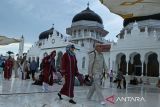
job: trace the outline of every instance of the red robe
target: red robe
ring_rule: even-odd
[[[60,94],[66,95],[67,96],[71,98],[75,97],[74,96],[74,92],[73,94],[74,90],[74,85],[75,75],[76,77],[79,73],[78,74],[77,61],[75,56],[72,56],[67,53],[65,53],[62,58],[61,68],[63,75],[64,73],[65,78],[65,82],[61,90],[60,89]]]
[[[48,85],[49,83],[49,77],[51,76],[52,79],[53,77],[53,69],[51,65],[50,58],[50,56],[45,57],[42,61],[42,66],[43,66],[42,70],[43,78],[43,82],[47,83]]]
[[[4,68],[4,78],[9,80],[11,77],[12,73],[13,61],[12,61],[8,59],[5,61]]]

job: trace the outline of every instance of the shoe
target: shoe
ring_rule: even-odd
[[[101,104],[104,105],[107,103],[105,101],[101,101]]]
[[[58,95],[60,100],[62,100],[63,99],[60,93],[56,94]]]
[[[71,99],[70,98],[69,103],[75,104],[77,103],[73,100]]]

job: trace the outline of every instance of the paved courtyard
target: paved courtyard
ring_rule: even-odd
[[[108,101],[106,101],[106,105],[101,105],[97,100],[96,96],[95,94],[93,98],[90,102],[86,100],[86,95],[88,91],[89,87],[83,86],[76,86],[75,89],[75,99],[78,103],[75,105],[68,103],[68,98],[64,96],[64,100],[59,100],[57,96],[57,93],[62,86],[56,84],[52,87],[52,91],[47,93],[43,91],[41,86],[32,85],[33,80],[21,80],[16,78],[12,78],[10,81],[4,80],[0,75],[0,107],[160,107],[160,89],[156,88],[155,85],[148,85],[134,86],[128,85],[127,89],[116,89],[116,86],[112,86],[114,87],[110,89],[108,80],[106,80],[106,83],[104,88],[103,89],[103,94],[105,98],[112,96],[109,100],[111,101],[112,98],[114,98],[112,103]],[[140,98],[138,101],[132,98]]]

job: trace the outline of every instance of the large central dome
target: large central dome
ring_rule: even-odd
[[[74,16],[73,21],[72,19],[72,23],[75,22],[83,20],[91,21],[95,21],[101,24],[103,24],[101,17],[93,11],[89,9],[91,8],[87,7],[87,9],[86,9]]]

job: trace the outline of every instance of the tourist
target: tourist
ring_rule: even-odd
[[[30,79],[30,65],[28,61],[26,59],[23,64],[23,68],[25,73],[25,79]]]
[[[53,72],[56,72],[55,65],[55,61],[56,51],[54,51],[56,50],[52,51],[50,55],[47,55],[45,52],[44,57],[42,61],[42,66],[43,64],[42,69],[42,70],[43,80],[42,78],[43,82],[43,88],[44,92],[48,92],[50,90],[49,87],[50,86],[54,85],[53,84]]]
[[[8,79],[10,79],[12,75],[13,61],[10,55],[9,58],[5,61],[4,68],[4,79],[10,80]]]
[[[88,101],[89,100],[91,99],[94,93],[95,92],[96,92],[100,102],[102,103],[100,104],[105,104],[106,102],[104,100],[104,96],[103,98],[101,87],[101,83],[103,75],[103,71],[107,72],[107,67],[105,61],[105,60],[102,53],[101,52],[101,48],[99,44],[96,44],[95,50],[94,51],[90,53],[89,58],[89,64],[88,73],[90,78],[92,78],[93,82],[91,87],[90,87],[87,97]]]
[[[110,80],[110,87],[112,87],[113,77],[113,70],[111,70],[109,74]]]
[[[75,104],[77,103],[73,100],[74,94],[74,86],[75,76],[78,76],[79,74],[77,64],[77,60],[74,52],[75,48],[75,46],[73,45],[69,45],[66,47],[66,51],[62,57],[61,70],[62,74],[64,75],[65,81],[65,82],[62,88],[58,94],[58,95],[61,101],[63,99],[61,95],[65,95],[69,97],[70,98],[69,103]]]
[[[3,56],[0,56],[0,74],[4,73],[3,72],[5,60],[1,57]]]
[[[123,75],[121,69],[119,69],[119,71],[117,75],[117,81],[118,83],[117,88],[120,88],[121,90],[121,82],[123,78]]]
[[[23,58],[20,63],[20,78],[23,80],[25,80],[25,74],[26,76],[25,67],[26,63],[25,65],[26,57],[23,57]]]
[[[18,57],[17,56],[17,60],[14,60],[14,67],[13,65],[14,73],[14,77],[17,78],[19,77],[18,72],[19,65],[19,61],[20,61]]]
[[[35,57],[33,57],[32,62],[30,64],[30,70],[32,74],[32,79],[34,82],[35,78],[35,72],[36,72],[38,68],[37,63],[35,60]]]

